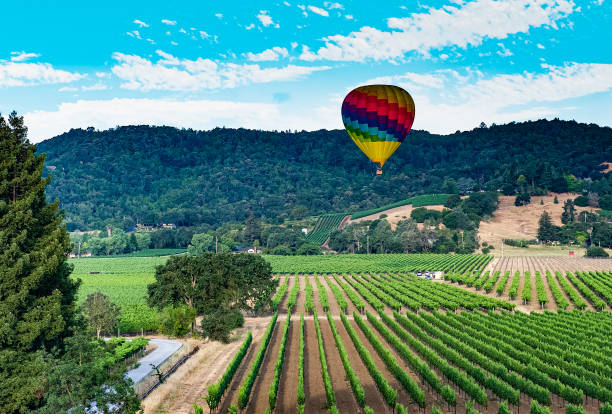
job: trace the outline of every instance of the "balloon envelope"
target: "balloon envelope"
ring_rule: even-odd
[[[351,91],[344,99],[341,111],[343,122],[349,135],[355,143],[370,160],[382,166],[398,147],[408,134],[414,121],[415,111],[414,101],[408,92],[399,87],[391,85],[368,85],[359,87]]]

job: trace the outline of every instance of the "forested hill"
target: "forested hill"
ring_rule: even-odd
[[[295,206],[306,206],[293,211],[309,215],[333,212],[349,212],[378,206],[422,193],[462,192],[481,189],[502,189],[506,194],[517,190],[517,178],[522,174],[533,189],[539,187],[559,192],[567,190],[566,173],[581,178],[598,178],[603,161],[612,161],[612,129],[568,121],[541,121],[479,128],[449,135],[439,135],[413,130],[385,166],[383,175],[375,178],[373,166],[351,141],[345,131],[281,132],[219,128],[208,131],[185,130],[168,127],[130,126],[101,131],[76,129],[38,144],[38,153],[47,153],[46,168],[53,178],[47,192],[51,199],[58,198],[65,211],[68,229],[94,229],[109,224],[128,228],[137,223],[151,224],[170,223],[186,226],[208,223],[213,226],[230,221],[242,221],[252,213],[256,216],[278,220],[289,217]]]

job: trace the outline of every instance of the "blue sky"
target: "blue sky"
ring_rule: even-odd
[[[341,1],[272,1],[230,2],[106,1],[103,6],[86,6],[98,2],[33,0],[3,4],[5,19],[0,27],[0,110],[5,115],[13,109],[26,116],[31,141],[38,142],[75,127],[111,128],[118,125],[151,124],[203,129],[219,126],[285,130],[341,128],[340,107],[344,95],[357,86],[369,83],[392,83],[403,87],[412,94],[416,105],[415,128],[444,134],[473,128],[482,122],[497,123],[555,117],[612,126],[612,0],[503,0]]]

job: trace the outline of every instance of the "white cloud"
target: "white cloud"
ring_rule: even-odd
[[[269,27],[267,26],[274,25],[278,29],[279,25],[274,23],[274,22],[272,18],[268,13],[268,11],[264,10],[260,10],[260,12],[257,16],[257,17],[264,26],[265,27]]]
[[[153,45],[157,44],[156,43],[153,39],[147,38],[146,41]]]
[[[132,31],[125,33],[133,38],[142,39],[138,30],[134,30]]]
[[[22,62],[32,58],[36,58],[41,56],[40,54],[34,53],[28,53],[24,51],[20,51],[22,52],[11,52],[11,58],[10,58],[12,62]]]
[[[223,88],[232,88],[253,83],[261,83],[296,80],[317,71],[329,69],[329,66],[303,66],[289,65],[282,67],[263,68],[256,64],[247,64],[219,63],[209,59],[198,58],[197,60],[179,59],[158,49],[157,53],[162,59],[155,62],[136,55],[128,55],[116,52],[112,57],[118,62],[111,69],[114,75],[123,81],[121,87],[125,89],[146,91],[157,90],[190,91]]]
[[[334,9],[344,9],[344,7],[342,4],[335,2],[324,2],[324,6],[329,9],[331,10]]]
[[[174,26],[177,24],[177,21],[174,20],[162,19],[161,22],[162,23],[167,25]]]
[[[301,58],[310,61],[322,59],[338,61],[392,60],[403,58],[406,53],[414,51],[427,55],[430,50],[451,46],[457,46],[463,48],[480,45],[485,39],[503,39],[512,34],[528,32],[531,28],[542,27],[557,28],[557,22],[579,9],[572,0],[510,0],[506,1],[484,0],[477,0],[456,6],[448,5],[438,9],[430,8],[425,13],[414,13],[404,18],[389,18],[387,21],[388,31],[366,26],[348,35],[334,35],[323,38],[325,45],[316,51],[302,54]]]
[[[545,49],[545,47],[541,44],[538,43],[537,46],[537,48],[541,49]]]
[[[270,49],[265,50],[262,52],[254,54],[250,52],[246,54],[248,61],[275,61],[282,57],[288,57],[288,50],[285,48],[276,46]]]
[[[297,116],[288,112],[292,110],[287,104],[214,100],[200,100],[178,101],[166,99],[122,99],[117,98],[109,100],[80,100],[73,102],[60,104],[57,110],[28,112],[23,116],[28,127],[30,141],[36,143],[75,128],[85,128],[91,126],[101,130],[124,125],[163,125],[199,129],[209,129],[220,126],[269,130],[282,130],[297,129],[316,130],[327,127],[340,128],[341,123],[337,108],[316,107],[311,110],[312,116],[305,118],[301,104],[295,112]]]
[[[497,50],[497,54],[503,57],[513,56],[512,55],[514,54],[502,44],[504,43],[498,43],[498,46],[502,49],[498,51]]]
[[[78,91],[78,88],[74,87],[65,86],[58,89],[59,92],[74,92]]]
[[[46,84],[69,83],[76,81],[85,77],[85,74],[56,69],[50,63],[32,63],[10,62],[4,63],[0,61],[0,87],[23,86],[30,86]]]
[[[96,77],[101,78],[110,78],[111,74],[107,72],[97,72],[95,73]]]
[[[185,34],[188,32],[183,28],[182,28],[178,31],[181,33]]]
[[[298,43],[294,41],[290,44],[291,46],[292,51],[294,49],[298,46]]]
[[[178,46],[178,43],[174,41],[169,42],[172,44],[170,45],[177,46]]]
[[[223,18],[223,14],[221,13],[216,13],[215,16],[220,19]]]
[[[254,28],[255,26],[256,25],[252,23],[247,26],[245,26],[246,31],[247,30],[250,30]]]
[[[203,31],[199,31],[200,36],[202,39],[206,39],[210,37],[210,36],[207,32]]]
[[[309,5],[308,7],[308,11],[309,10],[312,12],[325,17],[328,17],[329,15],[328,11],[325,10],[321,8],[315,6]]]
[[[553,66],[543,65],[544,73],[531,73],[505,74],[488,77],[477,71],[468,70],[462,73],[452,70],[441,70],[425,75],[412,73],[369,80],[363,83],[391,83],[402,87],[409,91],[415,100],[416,108],[415,128],[440,133],[449,133],[459,130],[471,129],[483,122],[489,124],[541,118],[548,116],[558,116],[558,110],[550,106],[568,99],[576,98],[612,89],[612,64],[585,64],[574,63],[563,66]]]
[[[133,21],[133,23],[139,25],[141,27],[149,27],[149,24],[148,24],[143,21],[137,19]]]
[[[350,20],[354,19],[353,15],[350,15],[348,14],[344,16],[346,19]]]
[[[97,83],[92,85],[87,86],[83,86],[80,88],[84,91],[95,91],[104,90],[108,89],[107,85],[104,84],[100,82]]]
[[[282,3],[286,6],[290,6],[291,4],[289,2],[285,1]]]

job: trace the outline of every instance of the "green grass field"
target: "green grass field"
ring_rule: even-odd
[[[122,315],[120,327],[121,331],[137,331],[141,329],[151,330],[156,328],[157,311],[148,307],[146,303],[147,285],[154,281],[155,267],[166,262],[167,257],[114,257],[112,258],[98,258],[70,259],[69,263],[74,264],[73,278],[82,280],[82,284],[79,289],[79,303],[83,302],[88,295],[99,290],[109,296],[112,301],[120,306]]]

